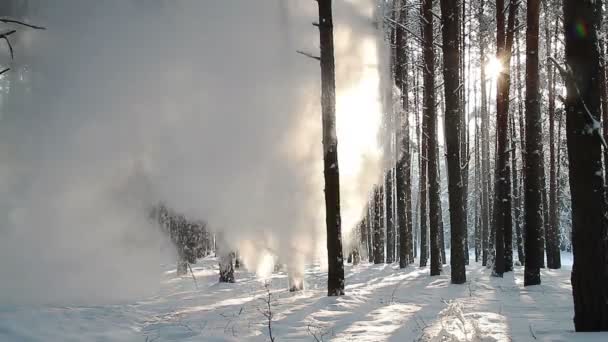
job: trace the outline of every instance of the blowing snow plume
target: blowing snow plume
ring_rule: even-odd
[[[22,32],[15,44],[17,59],[13,73],[2,80],[3,88],[0,127],[0,224],[0,302],[115,301],[154,293],[160,276],[159,264],[166,259],[166,239],[148,219],[148,208],[161,201],[192,218],[206,220],[211,229],[226,236],[230,248],[239,249],[248,267],[264,269],[264,249],[292,267],[301,267],[324,249],[324,219],[318,63],[296,54],[295,50],[318,52],[318,33],[311,23],[316,18],[316,4],[310,1],[248,0],[232,1],[70,0],[30,1],[28,20],[48,27],[47,32]],[[376,136],[382,115],[378,94],[378,52],[371,0],[337,2],[336,52],[338,89],[338,131],[343,203],[343,228],[346,233],[356,224],[366,205],[368,188],[377,180],[381,157]]]

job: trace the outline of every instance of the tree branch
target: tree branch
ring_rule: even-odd
[[[296,52],[307,57],[320,61],[321,60],[320,57],[312,55],[312,54],[298,50]]]
[[[20,25],[35,29],[40,30],[46,30],[46,28],[45,27],[29,24],[18,20],[5,18],[0,18],[0,22],[7,23],[17,24]]]

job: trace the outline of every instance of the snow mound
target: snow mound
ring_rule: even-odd
[[[436,322],[425,330],[423,335],[420,340],[431,342],[460,342],[464,341],[473,342],[488,342],[509,341],[508,330],[505,317],[499,314],[488,312],[479,312],[465,313],[464,306],[462,302],[455,300],[446,302],[447,307],[440,311]]]

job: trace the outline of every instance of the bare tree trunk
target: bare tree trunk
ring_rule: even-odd
[[[336,131],[335,100],[335,73],[332,0],[318,0],[320,41],[321,86],[322,94],[321,105],[322,109],[325,189],[325,200],[327,235],[328,267],[328,296],[339,296],[344,294],[344,272],[341,230],[339,170],[338,163],[338,151]]]
[[[428,187],[427,173],[428,159],[428,121],[429,117],[423,109],[421,128],[421,133],[420,137],[421,141],[420,162],[419,187],[420,215],[420,266],[422,267],[427,266],[429,246],[428,245],[428,211],[427,201],[428,195],[427,191]]]
[[[602,119],[604,140],[608,142],[608,91],[607,68],[606,39],[605,35],[599,39],[599,45],[601,57],[600,60],[600,71],[599,76],[600,76]],[[606,188],[605,191],[608,197],[608,148],[604,147],[603,151],[604,163],[604,183]]]
[[[520,206],[520,199],[521,197],[519,183],[517,158],[516,133],[515,120],[513,116],[510,118],[511,126],[510,124],[511,138],[511,164],[512,188],[513,220],[515,227],[516,243],[517,245],[518,259],[522,265],[524,258],[520,219],[521,215]]]
[[[481,198],[481,223],[482,265],[486,266],[488,260],[489,246],[490,212],[490,202],[489,198],[490,186],[490,174],[489,133],[489,118],[487,102],[487,92],[485,66],[482,64],[485,57],[485,37],[484,22],[483,18],[484,14],[484,0],[480,0],[480,5],[478,17],[480,32],[479,46],[481,67],[480,69],[481,75],[480,74],[481,89],[480,93],[481,99],[481,106],[480,110],[481,122],[481,167],[482,171],[481,180],[482,185]]]
[[[373,260],[375,264],[379,264],[384,263],[384,242],[383,219],[382,215],[383,211],[383,188],[380,186],[376,186],[374,190],[373,206],[374,222],[373,254],[374,257]]]
[[[437,144],[437,121],[435,91],[435,56],[433,42],[433,25],[432,0],[423,0],[422,3],[423,48],[424,92],[424,105],[423,114],[428,125],[427,129],[428,139],[428,166],[429,188],[429,207],[430,229],[430,249],[431,265],[430,272],[431,276],[440,275],[442,266],[441,259],[441,253],[439,231],[440,218],[439,205],[440,198],[439,189]]]
[[[520,174],[520,185],[513,185],[517,188],[518,194],[518,200],[516,204],[516,236],[518,256],[521,265],[525,265],[525,258],[522,226],[524,214],[524,200],[525,194],[523,189],[524,185],[524,172],[523,172],[525,161],[524,125],[523,102],[522,88],[524,87],[521,78],[521,63],[520,52],[521,42],[519,38],[519,32],[516,32],[517,51],[516,54],[516,71],[518,107],[519,135],[519,142],[520,154],[522,162],[522,169],[521,173],[514,165],[514,172]],[[516,128],[513,123],[512,128],[515,132]],[[516,163],[517,158],[513,157]]]
[[[572,236],[574,260],[571,278],[574,302],[574,323],[576,331],[608,331],[608,227],[606,221],[606,205],[603,184],[601,164],[601,135],[599,131],[600,91],[598,36],[597,28],[600,27],[602,0],[564,0],[563,5],[566,54],[566,62],[571,72],[567,74],[567,97],[566,101],[567,127],[567,138],[572,209]],[[576,30],[576,34],[572,34],[574,28],[578,28],[585,22],[584,30]]]
[[[392,169],[389,169],[385,175],[385,221],[387,242],[386,245],[386,263],[390,264],[395,261],[395,239],[394,224],[393,197],[393,176]]]
[[[541,236],[543,221],[542,215],[541,172],[540,164],[543,163],[539,152],[542,148],[542,127],[540,107],[539,80],[539,64],[538,53],[540,4],[540,0],[527,0],[526,59],[526,140],[526,156],[524,161],[525,183],[525,224],[524,235],[525,257],[524,286],[541,284],[540,271],[541,261],[543,257],[541,249]]]
[[[461,126],[461,105],[459,89],[461,85],[461,76],[459,72],[460,49],[458,36],[460,21],[460,0],[441,0],[442,35],[443,41],[442,47],[444,60],[444,66],[443,71],[446,108],[445,118],[446,132],[445,136],[447,151],[448,185],[451,231],[451,281],[455,284],[466,283],[465,254],[466,224],[464,206],[465,196],[463,189],[461,150],[460,138]]]
[[[403,110],[402,115],[398,116],[400,123],[397,128],[400,133],[398,143],[401,147],[397,149],[396,187],[397,199],[396,207],[399,232],[399,256],[400,268],[405,268],[408,264],[412,263],[412,218],[411,195],[411,165],[409,123],[409,109],[408,58],[406,51],[407,41],[407,34],[401,26],[397,26],[395,41],[396,45],[395,74],[395,80],[397,85],[401,92],[401,102]],[[400,14],[396,21],[404,25],[407,18],[407,6],[401,6],[402,1],[395,1],[395,9]]]
[[[504,0],[498,0],[496,4],[497,42],[497,57],[505,71],[500,73],[497,80],[497,121],[496,125],[497,135],[497,158],[495,186],[496,190],[495,201],[494,225],[496,230],[494,274],[502,277],[503,273],[512,270],[512,235],[511,206],[509,166],[507,161],[509,156],[508,149],[508,131],[510,80],[509,72],[514,31],[514,25],[518,2],[514,0],[509,1],[509,12],[507,28],[505,33],[505,21]]]
[[[422,143],[422,127],[420,109],[420,92],[416,91],[414,94],[414,111],[416,119],[416,137],[418,150],[419,184],[421,177],[422,155],[422,151],[421,147]],[[416,207],[417,209],[417,215],[418,221],[416,225],[417,229],[413,233],[414,237],[413,254],[413,260],[417,257],[419,257],[418,247],[420,244],[420,232],[422,212],[421,199],[418,192]],[[414,89],[420,89],[419,68],[414,68]]]
[[[360,233],[360,250],[362,251],[360,254],[364,255],[368,253],[368,248],[369,236],[367,221],[367,215],[365,215],[365,216],[360,222],[358,226]],[[368,256],[369,258],[369,253]]]
[[[549,103],[548,109],[549,131],[549,156],[550,154],[549,187],[548,220],[546,235],[547,268],[552,269],[557,269],[561,268],[561,258],[559,246],[559,232],[558,221],[557,198],[557,188],[556,157],[555,152],[556,148],[555,137],[555,78],[553,65],[547,62],[547,72],[549,91],[548,97]],[[546,35],[546,45],[547,53],[551,54],[552,48],[550,23],[551,19],[549,13],[545,13],[545,17],[546,27],[545,31]]]
[[[366,229],[368,232],[367,244],[368,258],[368,262],[373,262],[375,249],[374,246],[375,224],[374,203],[375,203],[373,199],[375,195],[374,189],[372,192],[371,198],[368,201],[368,206],[366,223]]]
[[[465,16],[466,0],[462,0],[462,3],[460,7],[461,11],[460,29],[458,37],[460,41],[460,61],[459,65],[460,83],[459,87],[461,105],[460,116],[460,153],[462,178],[463,206],[464,215],[463,220],[464,234],[465,238],[464,243],[464,252],[465,265],[469,265],[469,247],[468,224],[468,212],[469,166],[469,150],[468,131],[467,108],[467,101],[466,92],[467,94],[466,80],[464,76],[465,66],[465,24],[466,20]]]
[[[445,232],[444,227],[445,227],[443,219],[443,212],[441,198],[439,198],[438,206],[439,216],[439,234],[441,253],[441,260],[442,264],[447,264],[445,241]],[[441,154],[439,149],[439,145],[437,142],[436,146],[437,166],[437,175],[440,185],[441,183],[441,171],[440,162],[442,154]],[[439,194],[441,194],[441,187],[438,188]]]

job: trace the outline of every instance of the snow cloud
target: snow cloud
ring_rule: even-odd
[[[318,52],[318,33],[311,23],[316,20],[316,5],[313,1],[277,0],[200,1],[134,0],[124,1],[32,0],[27,20],[49,27],[48,31],[22,32],[15,43],[16,57],[14,71],[3,80],[0,113],[0,255],[0,302],[103,302],[129,299],[154,293],[160,277],[159,264],[172,258],[165,238],[149,220],[147,210],[160,201],[194,219],[205,219],[211,228],[227,237],[231,248],[240,248],[246,264],[263,269],[268,252],[277,255],[282,262],[297,268],[324,252],[324,218],[318,62],[297,54],[295,50]],[[338,92],[338,130],[342,179],[343,223],[347,236],[364,210],[368,189],[378,180],[381,159],[378,135],[382,113],[378,67],[382,49],[378,49],[373,0],[345,0],[336,2],[336,48]]]

